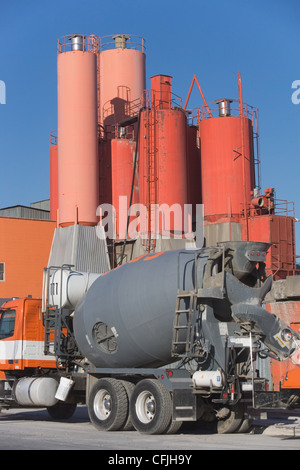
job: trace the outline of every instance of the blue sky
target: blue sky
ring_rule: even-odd
[[[244,101],[259,108],[260,124],[260,148],[262,179],[262,188],[275,187],[277,198],[295,202],[296,215],[300,220],[300,192],[299,188],[300,158],[300,133],[299,129],[300,105],[292,104],[292,83],[300,78],[300,0],[105,0],[58,0],[0,0],[0,79],[6,84],[6,105],[0,105],[0,138],[1,180],[0,207],[23,204],[49,198],[49,132],[57,128],[56,75],[56,39],[70,33],[95,34],[102,36],[119,33],[135,34],[146,39],[146,78],[159,73],[172,75],[173,92],[185,99],[193,76],[196,74],[208,102],[224,97],[238,98],[237,72],[241,71]],[[195,87],[189,105],[196,108],[203,103]],[[298,252],[300,255],[300,221],[296,226]]]

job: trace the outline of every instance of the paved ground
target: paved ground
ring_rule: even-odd
[[[176,435],[151,436],[139,434],[135,431],[123,432],[99,432],[90,424],[86,407],[79,407],[74,415],[69,421],[61,422],[54,422],[50,419],[46,410],[4,410],[0,415],[0,450],[101,450],[106,451],[103,455],[107,459],[113,459],[108,463],[125,463],[117,459],[124,459],[123,455],[137,456],[139,451],[150,451],[148,461],[143,453],[144,465],[150,463],[154,464],[159,463],[164,466],[168,466],[172,463],[189,463],[186,461],[173,462],[169,460],[171,455],[194,455],[193,453],[183,451],[212,450],[300,450],[300,411],[294,416],[271,416],[266,420],[256,419],[253,431],[249,434],[232,434],[224,435],[212,434],[207,430],[197,428],[183,429]],[[128,463],[135,466],[141,466],[142,462],[132,460]],[[164,461],[151,461],[156,454],[156,459],[164,458]]]

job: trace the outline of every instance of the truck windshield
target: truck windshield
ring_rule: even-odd
[[[15,324],[15,320],[16,314],[15,310],[0,310],[0,340],[3,339],[13,336],[14,332]]]

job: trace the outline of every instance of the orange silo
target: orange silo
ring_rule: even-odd
[[[135,160],[136,142],[129,139],[113,139],[111,142],[111,162],[112,184],[112,204],[116,212],[116,238],[121,240],[127,238],[128,212],[129,205],[135,204],[138,200],[137,171],[135,164]]]
[[[143,38],[124,34],[119,34],[99,38],[98,69],[98,85],[99,89],[98,96],[98,112],[99,124],[103,126],[113,126],[128,116],[130,116],[130,103],[134,102],[138,105],[137,101],[141,99],[146,87],[145,64],[145,48]]]
[[[230,106],[230,100],[222,100],[217,102],[219,115],[215,117],[209,117],[200,121],[201,159],[202,201],[204,205],[204,213],[206,220],[216,221],[222,217],[241,216],[249,206],[251,201],[251,192],[254,188],[254,168],[253,133],[252,121],[239,110],[239,116],[232,116]]]
[[[123,239],[126,235],[123,222],[128,212],[130,203],[134,204],[138,202],[138,191],[132,188],[134,165],[136,143],[138,128],[138,116],[145,88],[145,53],[144,40],[138,37],[121,34],[99,38],[98,67],[98,121],[101,131],[99,144],[100,180],[100,204],[112,204],[115,210],[116,218],[115,222],[117,239]],[[123,203],[126,196],[127,206],[123,204],[120,213],[120,197]],[[122,220],[118,219],[122,212]]]
[[[187,140],[187,122],[186,115],[180,106],[172,108],[171,77],[166,75],[158,75],[151,78],[151,108],[145,109],[141,114],[139,146],[139,167],[140,203],[147,207],[148,219],[148,239],[152,231],[162,234],[170,232],[171,237],[175,235],[181,236],[184,229],[184,205],[188,202],[187,191],[187,171],[186,162]],[[164,203],[167,212],[163,213],[159,210]],[[176,204],[179,212],[173,213]]]
[[[59,225],[63,227],[74,224],[93,225],[97,223],[96,213],[99,197],[98,128],[97,123],[97,54],[94,36],[86,37],[82,35],[65,36],[58,43],[57,69],[58,75],[58,138],[59,142],[58,155],[59,195]]]

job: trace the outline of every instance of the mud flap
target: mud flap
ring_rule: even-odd
[[[192,389],[175,389],[173,392],[173,421],[197,421],[197,397],[193,392],[192,394]]]

